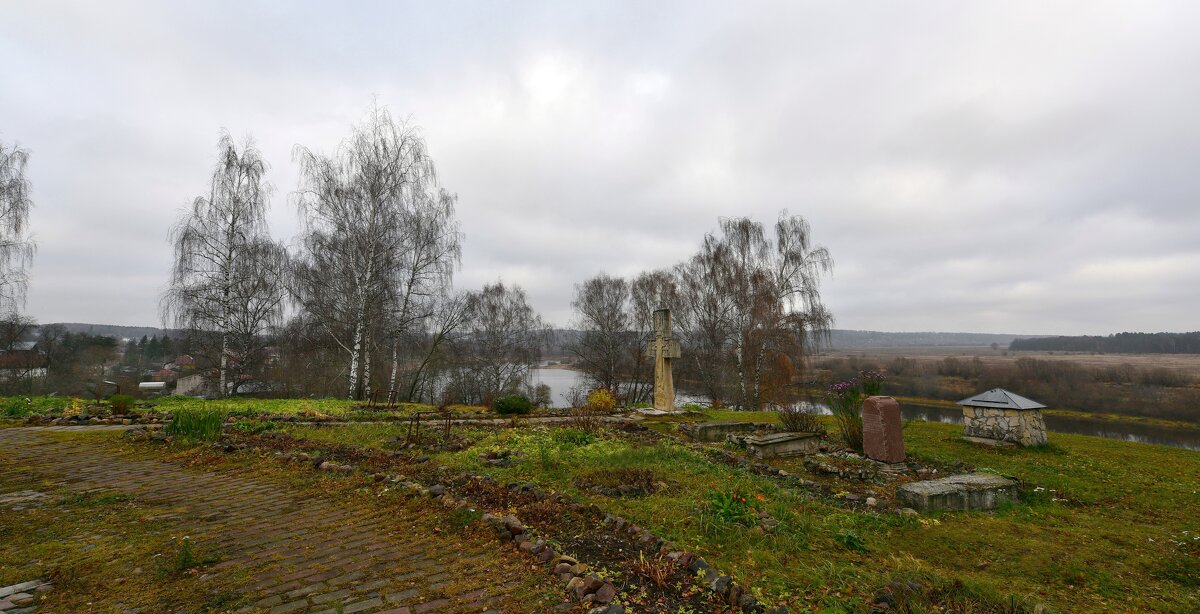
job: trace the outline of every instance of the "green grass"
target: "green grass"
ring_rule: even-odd
[[[139,398],[138,403],[153,405],[152,410],[162,413],[196,409],[202,409],[220,412],[228,416],[243,417],[252,417],[264,414],[278,416],[327,417],[349,419],[377,419],[386,414],[406,415],[418,411],[432,411],[437,408],[430,405],[406,403],[400,404],[385,413],[381,406],[376,410],[361,409],[363,402],[340,399],[274,399],[236,398],[208,400],[182,396]],[[32,415],[62,416],[73,400],[69,397],[31,396],[0,397],[0,417],[21,418]],[[449,408],[456,411],[487,411],[484,407],[454,405]],[[83,413],[94,413],[92,407],[93,401],[85,399],[78,401]],[[133,415],[147,413],[147,408],[135,407],[130,410]],[[107,401],[98,404],[107,410]]]
[[[1192,612],[1200,608],[1200,546],[1186,540],[1200,532],[1200,454],[1186,450],[1077,435],[1052,434],[1052,445],[1032,449],[983,447],[961,442],[959,426],[911,421],[904,431],[910,457],[941,465],[965,464],[1019,478],[1026,486],[1023,501],[992,513],[959,513],[908,517],[889,512],[859,512],[842,507],[837,497],[812,497],[774,480],[712,462],[706,454],[671,442],[640,443],[612,433],[589,441],[570,429],[537,427],[476,431],[474,446],[462,451],[431,454],[436,462],[495,476],[500,482],[533,482],[545,489],[565,492],[646,526],[665,538],[702,554],[718,568],[766,591],[765,597],[839,611],[859,611],[873,593],[893,580],[916,581],[939,590],[940,604],[954,610],[1021,611],[1042,602],[1059,611],[1147,610]],[[577,488],[572,479],[598,470],[649,469],[671,485],[667,489],[640,498],[612,498]],[[397,427],[354,425],[322,428],[293,427],[292,435],[377,448],[401,432]],[[763,498],[761,505],[780,525],[771,534],[715,507],[720,490]],[[479,453],[491,450],[519,451],[511,468],[486,466]],[[714,411],[690,419],[774,419],[775,415]],[[781,465],[802,475],[802,464],[792,461]],[[673,429],[674,422],[658,421],[658,429]]]
[[[60,397],[38,396],[34,397],[16,396],[0,397],[0,416],[10,418],[21,418],[29,415],[52,414],[60,414],[70,401],[68,397]]]
[[[176,437],[184,442],[211,441],[217,439],[221,433],[225,414],[215,408],[199,407],[179,408],[173,413],[171,421],[164,428],[165,434]]]

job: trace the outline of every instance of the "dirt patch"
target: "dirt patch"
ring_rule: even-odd
[[[574,479],[575,485],[581,489],[611,497],[639,497],[666,490],[668,486],[667,481],[656,472],[649,469],[618,468],[614,469],[600,470],[581,475]]]

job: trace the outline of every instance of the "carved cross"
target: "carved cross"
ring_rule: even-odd
[[[654,320],[655,338],[649,342],[646,351],[647,355],[655,359],[655,388],[654,403],[656,409],[669,411],[675,409],[674,402],[675,395],[673,383],[671,359],[681,357],[681,349],[679,341],[672,336],[671,314],[669,309],[659,309],[654,312]]]

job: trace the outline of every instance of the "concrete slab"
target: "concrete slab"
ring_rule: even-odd
[[[678,428],[693,439],[701,442],[712,443],[725,441],[728,434],[733,433],[753,431],[760,426],[750,422],[704,422],[700,423],[681,423]]]
[[[934,480],[915,482],[903,485],[897,491],[897,496],[903,505],[923,512],[938,511],[984,511],[993,509],[1000,503],[1017,500],[1017,482],[994,474],[974,473],[951,476]]]
[[[817,452],[820,444],[820,439],[816,434],[808,433],[785,432],[759,436],[753,436],[744,438],[748,451],[760,459],[781,458],[809,454]]]

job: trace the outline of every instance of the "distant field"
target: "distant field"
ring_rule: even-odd
[[[990,365],[1010,364],[1021,358],[1035,358],[1041,360],[1055,360],[1071,362],[1087,367],[1109,367],[1127,364],[1139,368],[1168,368],[1200,376],[1200,355],[1190,354],[1102,354],[1032,351],[1008,351],[1002,348],[997,350],[985,347],[947,347],[867,348],[848,350],[831,350],[823,352],[817,358],[871,358],[883,361],[898,357],[904,357],[923,362],[935,362],[949,357],[970,359],[977,357],[984,363]]]

